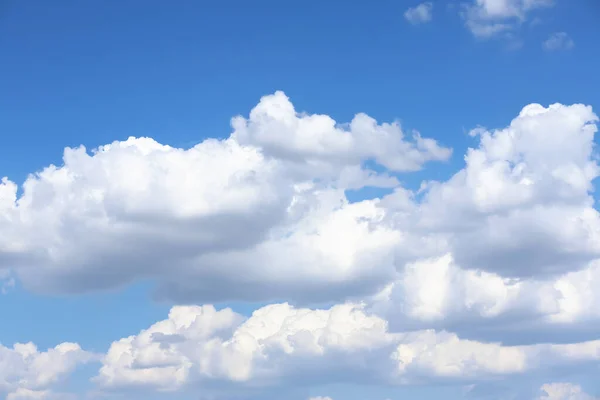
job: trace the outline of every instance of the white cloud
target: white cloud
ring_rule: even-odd
[[[599,260],[600,217],[594,205],[592,182],[599,173],[593,146],[597,118],[588,107],[553,105],[547,108],[531,104],[505,129],[490,131],[478,128],[472,135],[480,140],[479,146],[468,150],[465,160],[466,166],[446,182],[428,182],[422,188],[417,202],[415,194],[402,189],[382,199],[379,206],[387,210],[387,221],[404,235],[403,245],[397,248],[396,263],[405,265],[394,280],[373,299],[372,308],[397,324],[424,327],[431,326],[474,331],[480,328],[497,338],[497,330],[538,330],[541,335],[548,327],[585,330],[591,335],[597,334],[588,323],[600,319],[600,299],[593,290],[600,277]]]
[[[368,359],[382,363],[380,371],[386,373],[381,348],[386,355],[393,344],[393,336],[386,332],[386,321],[374,316],[368,316],[356,305],[338,305],[329,310],[297,309],[286,304],[274,304],[258,309],[248,321],[228,309],[217,311],[211,306],[197,307],[177,307],[172,310],[168,320],[159,322],[137,335],[113,343],[105,359],[97,381],[104,386],[151,385],[164,389],[175,389],[190,381],[213,379],[224,379],[234,382],[255,382],[262,384],[287,377],[292,373],[313,375],[328,370],[337,370],[348,373],[366,368],[361,364]],[[319,358],[318,366],[311,362]],[[358,351],[361,358],[354,358]]]
[[[7,394],[6,400],[25,400],[29,399],[34,400],[38,399],[42,400],[44,399],[48,399],[50,395],[50,391],[35,391],[33,390],[20,388],[14,392]]]
[[[343,304],[324,310],[298,309],[285,304],[273,304],[260,309],[245,321],[228,309],[217,311],[210,306],[198,307],[175,307],[167,320],[161,321],[137,335],[114,342],[95,381],[106,387],[141,385],[163,390],[176,390],[188,384],[216,380],[225,380],[233,383],[272,386],[301,377],[305,384],[318,381],[322,383],[328,374],[350,382],[358,376],[364,381],[393,384],[416,383],[423,379],[482,379],[520,373],[555,366],[567,366],[600,360],[600,341],[561,345],[504,346],[498,343],[487,343],[461,339],[457,335],[441,331],[425,330],[403,333],[390,332],[385,320],[365,312],[361,305]]]
[[[436,247],[440,255],[450,251],[459,265],[472,269],[479,269],[509,277],[526,277],[552,275],[580,269],[600,255],[600,216],[593,206],[594,202],[590,194],[593,189],[592,182],[599,173],[593,152],[597,118],[590,108],[581,105],[565,106],[556,104],[546,108],[539,105],[528,105],[505,129],[490,131],[479,129],[472,134],[479,139],[479,146],[468,150],[465,158],[466,166],[446,182],[429,182],[422,191],[423,200],[419,203],[402,202],[403,217],[394,220],[397,229],[428,236],[429,241]],[[381,202],[392,209],[398,200],[392,197]]]
[[[89,155],[83,148],[65,150],[63,167],[49,167],[28,178],[18,199],[16,185],[5,178],[0,186],[0,266],[12,268],[25,287],[40,292],[78,292],[114,287],[145,278],[154,279],[162,296],[179,301],[267,300],[278,299],[303,302],[333,301],[371,295],[394,282],[394,298],[407,303],[406,316],[429,321],[463,313],[488,317],[513,313],[538,314],[547,319],[577,321],[597,313],[597,299],[583,290],[597,269],[594,265],[600,254],[600,219],[590,192],[599,170],[594,153],[597,116],[585,105],[527,105],[506,128],[496,130],[476,129],[471,134],[478,144],[466,152],[464,168],[445,182],[425,182],[418,193],[401,187],[390,171],[413,170],[429,160],[445,160],[450,153],[432,140],[417,136],[408,141],[398,124],[380,124],[360,113],[349,126],[338,125],[328,116],[298,114],[282,92],[262,99],[247,118],[235,117],[232,137],[221,141],[209,139],[188,150],[172,148],[144,138],[112,143]],[[393,195],[349,204],[343,189],[367,186],[394,187]],[[431,285],[426,270],[437,271],[435,296],[424,298],[420,286],[406,291],[400,281],[409,279],[421,285]],[[380,164],[380,172],[368,171],[363,164],[370,159]],[[432,267],[430,261],[447,256],[446,267]],[[484,280],[493,290],[481,293],[477,288]],[[464,289],[460,293],[453,289],[457,280]]]
[[[98,359],[95,355],[81,349],[79,345],[72,343],[64,343],[41,353],[33,343],[22,344],[18,343],[11,348],[0,346],[0,392],[9,393],[7,399],[23,399],[27,398],[38,399],[54,398],[55,395],[48,390],[49,387],[68,375],[79,365]]]
[[[249,118],[238,116],[231,121],[234,131],[231,137],[239,144],[257,146],[267,157],[290,162],[297,169],[300,165],[309,169],[309,177],[314,178],[316,173],[336,172],[336,177],[344,166],[358,166],[363,160],[372,160],[392,171],[417,171],[428,161],[447,160],[451,154],[450,150],[440,146],[432,139],[423,138],[417,134],[413,135],[413,140],[407,140],[398,122],[379,124],[374,119],[363,113],[357,114],[349,124],[341,125],[327,115],[298,113],[283,92],[277,92],[273,95],[263,97],[260,102],[250,113]]]
[[[398,279],[372,298],[369,303],[371,309],[390,320],[394,325],[421,327],[434,326],[441,328],[461,329],[468,333],[475,333],[480,328],[484,328],[479,334],[483,334],[490,325],[495,323],[493,333],[513,330],[517,325],[521,333],[531,330],[540,330],[541,337],[549,337],[548,328],[560,328],[564,334],[564,329],[588,329],[590,321],[600,321],[600,296],[594,289],[600,282],[600,263],[594,262],[583,270],[544,280],[511,280],[492,273],[461,269],[454,262],[450,254],[441,257],[409,264]],[[592,329],[589,334],[598,335],[597,331]]]
[[[580,386],[570,383],[552,383],[550,384],[544,384],[540,389],[543,394],[539,398],[539,400],[597,400],[597,398],[584,392]]]
[[[549,51],[568,50],[574,47],[574,42],[566,32],[558,32],[550,35],[548,39],[544,41],[542,45],[545,50]]]
[[[446,181],[425,181],[417,192],[399,185],[397,173],[417,170],[428,162],[448,159],[450,150],[417,134],[408,139],[398,123],[380,124],[360,113],[347,125],[339,125],[328,116],[297,113],[285,95],[280,92],[263,98],[247,117],[233,118],[233,134],[225,140],[209,139],[190,149],[176,149],[143,137],[103,146],[90,155],[83,148],[65,150],[64,166],[51,166],[28,178],[18,196],[17,185],[5,178],[0,186],[0,277],[17,277],[26,288],[42,292],[82,292],[115,287],[150,277],[163,297],[184,303],[284,299],[291,303],[265,305],[247,319],[232,311],[206,306],[176,306],[167,318],[133,336],[114,341],[94,382],[106,389],[143,385],[168,392],[190,385],[225,382],[232,387],[275,386],[301,378],[305,382],[324,380],[325,372],[336,371],[335,379],[397,385],[440,380],[471,381],[598,361],[600,348],[595,329],[600,318],[600,218],[591,192],[599,170],[594,144],[598,118],[588,105],[527,105],[506,127],[493,130],[478,128],[470,132],[475,143],[464,156],[464,167]],[[49,396],[54,382],[93,356],[73,344],[64,344],[43,354],[30,344],[0,349],[0,388],[13,396]],[[388,196],[350,203],[344,191],[367,186],[392,189]],[[544,332],[544,345],[536,338],[507,337],[529,331]],[[299,308],[309,302],[338,303],[327,309]],[[577,332],[554,343],[555,332]],[[485,11],[500,16],[499,9]],[[364,165],[377,164],[371,171]]]
[[[488,38],[514,30],[517,25],[523,23],[527,18],[530,13],[538,9],[550,7],[554,4],[554,0],[472,0],[471,2],[463,4],[463,9],[462,16],[468,29],[472,32],[474,36],[481,38]]]
[[[393,171],[416,170],[429,160],[447,160],[451,151],[418,134],[408,141],[398,123],[379,125],[365,114],[358,114],[348,126],[339,126],[328,116],[297,114],[283,92],[264,97],[247,119],[239,117],[233,119],[234,132],[228,140],[209,139],[186,151],[162,145],[146,137],[104,145],[90,155],[82,148],[65,150],[63,167],[51,166],[28,178],[23,187],[23,193],[17,200],[15,184],[5,179],[0,187],[4,239],[0,244],[0,263],[7,267],[17,266],[17,274],[27,288],[43,292],[74,292],[114,287],[141,278],[156,278],[160,289],[167,297],[218,300],[217,296],[262,299],[285,294],[296,297],[326,285],[332,292],[322,292],[326,298],[339,297],[349,291],[365,291],[389,278],[394,269],[391,250],[401,235],[377,223],[385,213],[373,202],[349,205],[342,190],[366,186],[397,186],[395,177],[365,169],[360,163],[371,159]]]
[[[433,4],[432,2],[424,2],[414,7],[410,8],[405,11],[404,16],[410,23],[415,24],[419,24],[429,22],[432,20]]]

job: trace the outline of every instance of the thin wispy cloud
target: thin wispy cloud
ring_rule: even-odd
[[[426,23],[431,21],[433,16],[433,2],[425,2],[420,4],[405,11],[404,16],[406,20],[412,24],[421,24]]]
[[[476,38],[486,39],[499,36],[505,33],[513,31],[519,26],[529,19],[531,14],[536,11],[546,8],[550,8],[554,5],[554,1],[550,0],[475,0],[462,4],[461,16],[464,19],[465,25]]]
[[[542,43],[542,47],[547,51],[552,51],[569,50],[573,48],[575,44],[572,38],[565,32],[557,32],[550,35],[549,38]]]

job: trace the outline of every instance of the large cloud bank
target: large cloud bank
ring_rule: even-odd
[[[144,137],[108,144],[88,153],[85,148],[65,149],[62,166],[50,166],[30,176],[21,187],[5,177],[0,185],[0,266],[3,276],[14,276],[27,289],[37,293],[79,293],[119,287],[141,280],[153,280],[159,297],[178,303],[210,304],[225,301],[257,301],[271,303],[246,318],[229,309],[219,310],[212,306],[174,306],[167,318],[130,337],[114,340],[93,382],[108,390],[137,385],[170,392],[190,385],[275,386],[295,381],[322,382],[325,371],[334,371],[334,379],[394,385],[450,380],[463,383],[550,369],[599,365],[600,351],[600,295],[594,290],[600,283],[600,220],[593,195],[593,181],[600,174],[594,144],[598,118],[588,105],[527,105],[504,129],[473,129],[473,147],[465,151],[464,166],[446,181],[427,181],[417,188],[401,186],[399,177],[452,157],[452,150],[433,139],[403,129],[399,123],[380,123],[360,113],[344,125],[325,115],[299,113],[282,91],[262,98],[249,115],[232,119],[233,134],[224,140],[208,139],[189,149],[174,148]],[[14,396],[43,395],[57,375],[96,357],[69,343],[43,354],[25,344],[0,352],[0,366],[18,356],[23,367],[0,375],[1,389]],[[346,191],[377,187],[378,198],[349,202]],[[47,357],[65,359],[47,365],[64,365],[52,375],[35,375]],[[559,389],[547,386],[547,399]]]

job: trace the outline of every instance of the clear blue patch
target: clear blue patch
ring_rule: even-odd
[[[346,190],[345,193],[346,197],[350,203],[360,202],[360,201],[373,199],[380,198],[384,196],[393,192],[394,189],[369,187],[365,187],[357,190]]]
[[[0,298],[0,314],[2,318],[3,327],[0,331],[0,343],[8,347],[17,342],[34,342],[41,351],[64,342],[77,342],[86,350],[105,352],[112,341],[134,334],[156,322],[168,317],[169,305],[152,302],[150,294],[151,284],[139,283],[120,290],[76,296],[40,296],[26,292],[18,287]]]

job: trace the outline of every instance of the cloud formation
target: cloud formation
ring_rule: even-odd
[[[550,35],[548,39],[544,41],[542,45],[545,50],[549,51],[568,50],[574,47],[574,42],[566,32],[557,32]]]
[[[467,3],[463,3],[463,7],[462,16],[468,29],[478,38],[488,38],[511,32],[519,25],[526,21],[530,13],[536,10],[550,7],[554,5],[554,0],[473,0]]]
[[[415,171],[428,161],[445,161],[452,153],[434,140],[415,134],[409,140],[397,123],[379,125],[365,114],[358,114],[349,125],[337,125],[329,116],[298,114],[283,92],[262,98],[248,118],[234,117],[232,137],[222,140],[208,139],[190,149],[176,149],[147,138],[132,138],[100,147],[89,154],[83,147],[65,150],[63,167],[51,166],[28,178],[23,187],[23,194],[17,199],[17,185],[5,178],[0,187],[0,214],[6,234],[0,242],[0,266],[14,267],[25,286],[39,292],[77,292],[115,287],[143,278],[155,278],[164,297],[214,301],[230,299],[263,300],[280,296],[299,298],[327,286],[326,301],[373,287],[388,279],[394,271],[392,250],[401,234],[379,222],[385,213],[374,201],[349,204],[343,190],[397,186],[398,180],[388,172],[378,173],[363,166],[368,159],[392,171]]]
[[[31,344],[0,349],[0,390],[15,399],[54,397],[53,384],[80,363],[98,359],[102,363],[93,382],[106,391],[141,387],[168,392],[190,387],[271,388],[293,383],[323,382],[326,370],[331,380],[390,385],[442,382],[470,383],[561,368],[579,368],[598,363],[600,356],[600,297],[595,289],[600,283],[600,217],[593,198],[594,182],[600,171],[594,142],[598,119],[591,107],[580,104],[527,105],[505,126],[497,129],[477,128],[470,132],[473,143],[464,156],[464,165],[447,180],[423,182],[417,189],[399,184],[403,175],[449,159],[453,150],[416,132],[408,134],[398,122],[382,123],[359,113],[347,124],[339,124],[329,116],[298,112],[282,91],[262,98],[249,115],[232,118],[232,134],[224,140],[208,139],[189,149],[179,149],[142,137],[111,143],[89,152],[84,148],[65,149],[62,166],[50,166],[30,176],[21,187],[4,177],[0,186],[0,277],[17,279],[26,289],[40,293],[85,293],[152,279],[161,298],[183,305],[173,307],[168,318],[126,338],[116,338],[101,360],[75,344],[63,344],[42,354]],[[249,317],[210,304],[224,301],[258,301],[269,303]],[[372,186],[380,195],[350,202],[347,190],[359,191]],[[542,390],[550,397],[559,389],[549,386]]]
[[[408,141],[398,124],[380,124],[360,113],[349,126],[338,126],[327,116],[298,114],[282,92],[262,99],[247,119],[240,117],[233,119],[234,133],[226,140],[209,139],[188,150],[176,149],[143,137],[105,145],[89,154],[82,148],[65,150],[63,167],[51,166],[28,178],[18,198],[16,184],[5,178],[0,186],[0,216],[4,233],[0,242],[0,266],[13,269],[22,283],[33,291],[71,293],[115,287],[148,277],[156,281],[161,296],[178,301],[210,302],[232,300],[334,301],[375,292],[396,279],[408,264],[449,254],[461,269],[485,271],[506,278],[546,279],[586,268],[600,253],[600,220],[591,195],[598,167],[592,150],[597,118],[589,106],[529,105],[504,129],[471,131],[479,144],[466,152],[465,166],[446,182],[425,182],[418,192],[399,186],[395,171],[415,170],[428,161],[448,159],[450,152],[434,140],[416,135]],[[367,187],[393,188],[393,193],[379,198],[350,203],[344,190]],[[378,171],[367,168],[367,160],[379,165]]]
[[[412,24],[420,24],[432,21],[433,6],[433,2],[424,2],[414,7],[407,9],[404,14],[405,19]]]
[[[0,393],[7,393],[7,399],[43,399],[52,398],[53,394],[47,389],[71,373],[77,366],[98,359],[96,355],[81,349],[80,345],[73,343],[63,343],[41,353],[33,343],[17,343],[11,349],[0,345]]]
[[[515,280],[503,278],[496,274],[458,268],[450,255],[441,257],[409,264],[398,279],[372,298],[368,303],[373,311],[389,320],[393,328],[403,327],[449,329],[472,338],[483,340],[499,340],[516,344],[523,344],[546,340],[594,339],[600,336],[600,330],[595,327],[600,319],[600,298],[594,289],[600,281],[600,268],[596,261],[586,269],[554,278],[538,280]]]
[[[450,332],[429,330],[406,332],[391,332],[386,321],[378,316],[366,313],[362,305],[343,304],[327,309],[299,309],[286,304],[273,304],[257,310],[247,321],[229,309],[217,311],[213,306],[172,308],[167,320],[161,321],[136,335],[113,342],[95,381],[104,387],[151,386],[161,390],[175,390],[189,383],[224,380],[239,384],[266,385],[288,384],[302,378],[302,384],[321,382],[324,376],[355,382],[396,385],[417,383],[423,380],[477,380],[528,372],[542,368],[573,365],[600,360],[600,340],[561,345],[504,346],[499,343],[465,340]]]
[[[597,398],[584,392],[580,386],[570,383],[551,383],[549,384],[544,384],[540,389],[543,394],[539,398],[539,400],[597,400]]]

